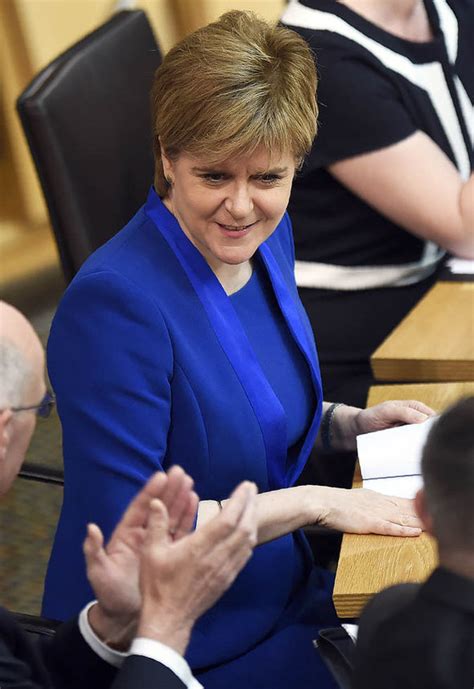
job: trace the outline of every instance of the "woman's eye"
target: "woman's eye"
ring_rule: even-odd
[[[225,174],[216,172],[216,173],[212,172],[210,173],[206,173],[202,176],[204,180],[212,183],[216,183],[220,182],[224,180],[224,175]]]
[[[267,175],[262,175],[259,177],[259,181],[264,182],[262,183],[270,185],[279,181],[281,178],[279,175],[275,174],[265,174]]]

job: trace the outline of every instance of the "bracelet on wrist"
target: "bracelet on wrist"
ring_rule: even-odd
[[[328,408],[323,417],[321,424],[321,440],[322,446],[324,450],[329,451],[333,449],[333,420],[334,414],[336,410],[339,406],[343,406],[343,403],[332,403]]]

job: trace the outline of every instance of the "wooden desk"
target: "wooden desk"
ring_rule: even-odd
[[[435,544],[425,532],[418,538],[405,538],[370,535],[344,535],[338,565],[333,595],[334,605],[340,618],[359,617],[364,606],[374,594],[391,585],[403,582],[417,582],[424,581],[437,563],[437,558]],[[474,393],[474,382],[461,383],[398,385],[375,386],[370,389],[368,407],[388,399],[417,399],[424,402],[439,412],[461,397]],[[353,487],[362,487],[360,474],[357,466]]]
[[[370,358],[374,376],[379,380],[404,381],[474,381],[474,282],[439,282],[433,287],[378,348]]]

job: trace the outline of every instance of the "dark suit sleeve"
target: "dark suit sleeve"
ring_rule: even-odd
[[[0,689],[151,689],[185,689],[185,686],[170,669],[158,662],[142,656],[131,656],[126,659],[121,669],[117,670],[96,655],[82,637],[76,620],[63,624],[53,638],[44,637],[37,643],[32,640],[5,609],[0,609]]]
[[[186,689],[186,687],[170,669],[156,661],[142,656],[132,655],[126,659],[121,669],[118,673],[111,689],[149,689],[152,687],[155,689]]]
[[[33,636],[26,634],[10,613],[0,608],[0,689],[106,689],[111,686],[117,674],[117,670],[99,658],[90,648],[81,635],[76,620],[61,625],[54,638],[44,636],[35,641]]]
[[[61,626],[53,642],[48,645],[46,653],[48,664],[52,669],[53,687],[72,689],[151,689],[186,689],[184,685],[169,668],[154,660],[137,655],[129,656],[118,670],[107,663],[94,653],[84,639],[75,620]]]

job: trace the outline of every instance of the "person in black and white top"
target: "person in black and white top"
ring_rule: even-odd
[[[295,234],[297,284],[317,337],[326,398],[363,407],[371,378],[369,356],[432,284],[444,251],[466,258],[474,258],[474,179],[472,175],[474,124],[474,2],[463,0],[290,0],[281,21],[301,34],[314,49],[318,70],[319,129],[311,154],[294,184],[289,209]]]

